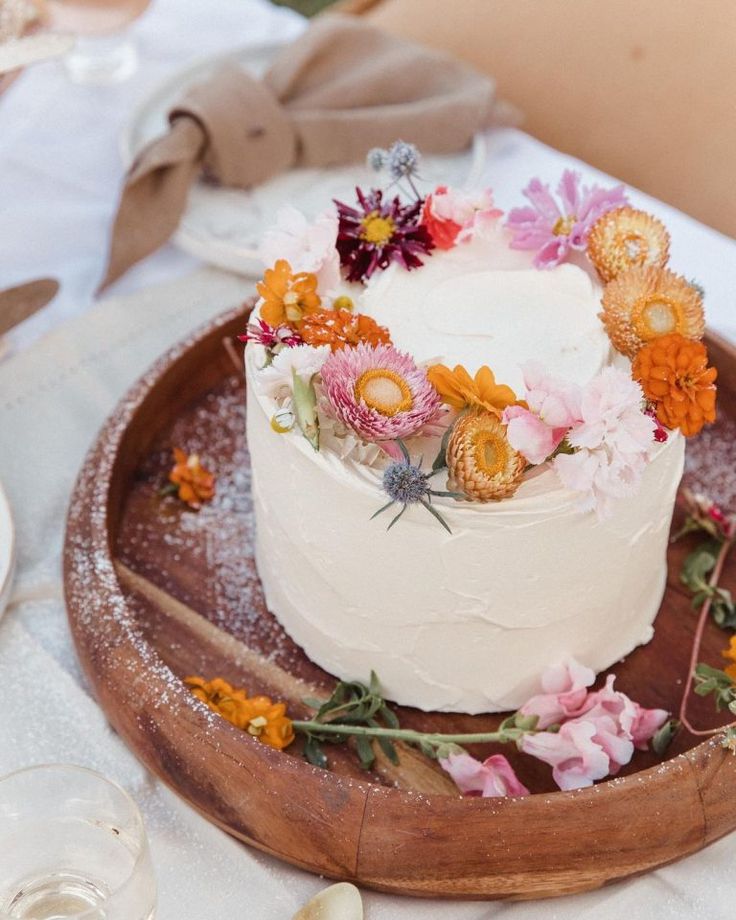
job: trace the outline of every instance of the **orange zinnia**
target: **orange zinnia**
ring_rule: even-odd
[[[736,683],[736,636],[732,636],[730,640],[730,646],[721,653],[724,658],[731,660],[732,663],[724,668],[724,672],[729,676],[734,683]]]
[[[177,487],[178,497],[193,509],[199,509],[202,503],[211,500],[215,493],[215,476],[201,465],[200,459],[197,454],[188,455],[182,449],[174,448],[173,452],[175,464],[169,474],[169,481]]]
[[[355,314],[344,310],[326,310],[313,313],[305,317],[300,328],[300,335],[305,343],[315,346],[329,344],[333,352],[346,347],[354,347],[361,342],[371,345],[391,344],[390,334],[386,328],[381,326],[372,318],[363,314]]]
[[[233,688],[228,682],[219,677],[207,682],[202,677],[191,676],[183,680],[195,696],[236,727],[243,730],[263,743],[276,749],[281,750],[291,744],[294,740],[293,724],[286,714],[286,705],[282,703],[274,703],[267,695],[248,698],[246,690]]]
[[[318,311],[321,306],[321,300],[317,292],[317,276],[311,273],[303,273],[293,274],[290,264],[285,260],[278,260],[274,267],[265,271],[263,280],[256,285],[258,292],[263,299],[260,309],[260,317],[275,328],[284,323],[298,328],[305,316]]]
[[[678,428],[688,437],[698,434],[705,423],[714,422],[716,415],[716,368],[708,366],[707,350],[702,343],[688,339],[677,332],[657,338],[640,349],[632,365],[633,377],[641,383],[645,395],[654,405],[657,418],[662,424],[671,429]]]
[[[488,366],[480,367],[473,379],[463,366],[458,365],[452,370],[444,365],[438,364],[429,368],[427,372],[428,378],[445,403],[459,410],[467,408],[480,408],[499,416],[504,409],[518,402],[512,388],[502,384],[497,384],[493,373]]]

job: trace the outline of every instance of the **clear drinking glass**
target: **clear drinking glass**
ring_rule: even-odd
[[[122,788],[93,771],[70,765],[52,765],[27,768],[0,779],[0,919],[11,920],[151,920],[154,915],[156,887],[143,821],[135,803]]]
[[[150,0],[48,0],[52,27],[76,35],[75,47],[64,57],[64,64],[71,79],[76,83],[107,84],[122,82],[135,73],[138,65],[138,54],[136,46],[126,28],[129,24],[144,12]]]

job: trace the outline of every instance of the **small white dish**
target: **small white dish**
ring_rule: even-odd
[[[0,617],[1,617],[9,600],[16,561],[15,540],[14,528],[8,501],[0,483]]]
[[[375,185],[377,176],[361,163],[338,169],[295,169],[247,191],[220,187],[200,181],[190,191],[188,206],[173,240],[182,249],[215,266],[250,276],[260,275],[263,267],[257,252],[260,238],[265,230],[274,223],[276,213],[281,206],[290,203],[311,218],[325,209],[333,198],[353,201],[355,185]],[[266,70],[279,47],[272,43],[243,48],[226,55],[208,57],[180,71],[158,87],[137,107],[123,133],[122,152],[125,163],[129,164],[140,148],[167,130],[167,114],[189,86],[205,79],[224,62],[231,61],[259,76]],[[459,154],[447,156],[424,156],[422,163],[423,188],[430,190],[439,184],[477,186],[486,160],[486,143],[484,135],[478,133],[471,148]]]

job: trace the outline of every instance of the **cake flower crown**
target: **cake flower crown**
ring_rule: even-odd
[[[398,140],[390,150],[371,150],[367,164],[390,177],[387,189],[357,190],[354,206],[340,201],[311,223],[293,207],[281,210],[276,227],[267,233],[260,251],[268,267],[258,285],[257,317],[240,339],[261,347],[264,356],[256,379],[276,405],[270,426],[281,435],[297,428],[317,451],[322,431],[330,429],[330,450],[382,469],[382,488],[388,501],[376,513],[393,508],[390,528],[411,504],[421,504],[450,529],[431,501],[437,494],[472,503],[510,499],[530,469],[549,464],[565,487],[578,495],[578,509],[608,517],[617,498],[634,495],[655,448],[675,428],[689,438],[715,419],[716,369],[708,366],[702,289],[668,269],[670,236],[658,218],[629,205],[623,188],[583,187],[579,174],[566,169],[554,194],[536,178],[522,192],[530,204],[512,209],[505,219],[510,248],[534,251],[534,265],[541,272],[583,252],[604,284],[599,315],[614,348],[632,362],[630,371],[608,365],[584,387],[551,376],[540,363],[524,365],[524,393],[517,393],[495,377],[492,367],[422,366],[392,345],[390,331],[368,316],[355,312],[348,282],[362,285],[394,263],[416,271],[438,251],[459,247],[504,219],[489,188],[476,193],[440,186],[424,197],[417,189],[420,155],[414,146]],[[429,471],[411,461],[413,442],[439,439],[440,450]],[[432,489],[431,478],[444,472],[448,489]]]

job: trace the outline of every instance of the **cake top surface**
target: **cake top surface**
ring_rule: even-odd
[[[396,263],[372,278],[358,299],[358,309],[389,329],[395,347],[412,354],[419,363],[462,365],[472,372],[488,364],[498,379],[520,394],[524,387],[522,366],[529,361],[540,361],[553,375],[584,386],[611,360],[611,344],[599,317],[601,288],[590,272],[579,266],[567,262],[542,273],[533,267],[531,254],[509,248],[510,233],[498,224],[459,247],[436,253],[420,271],[408,272]]]

